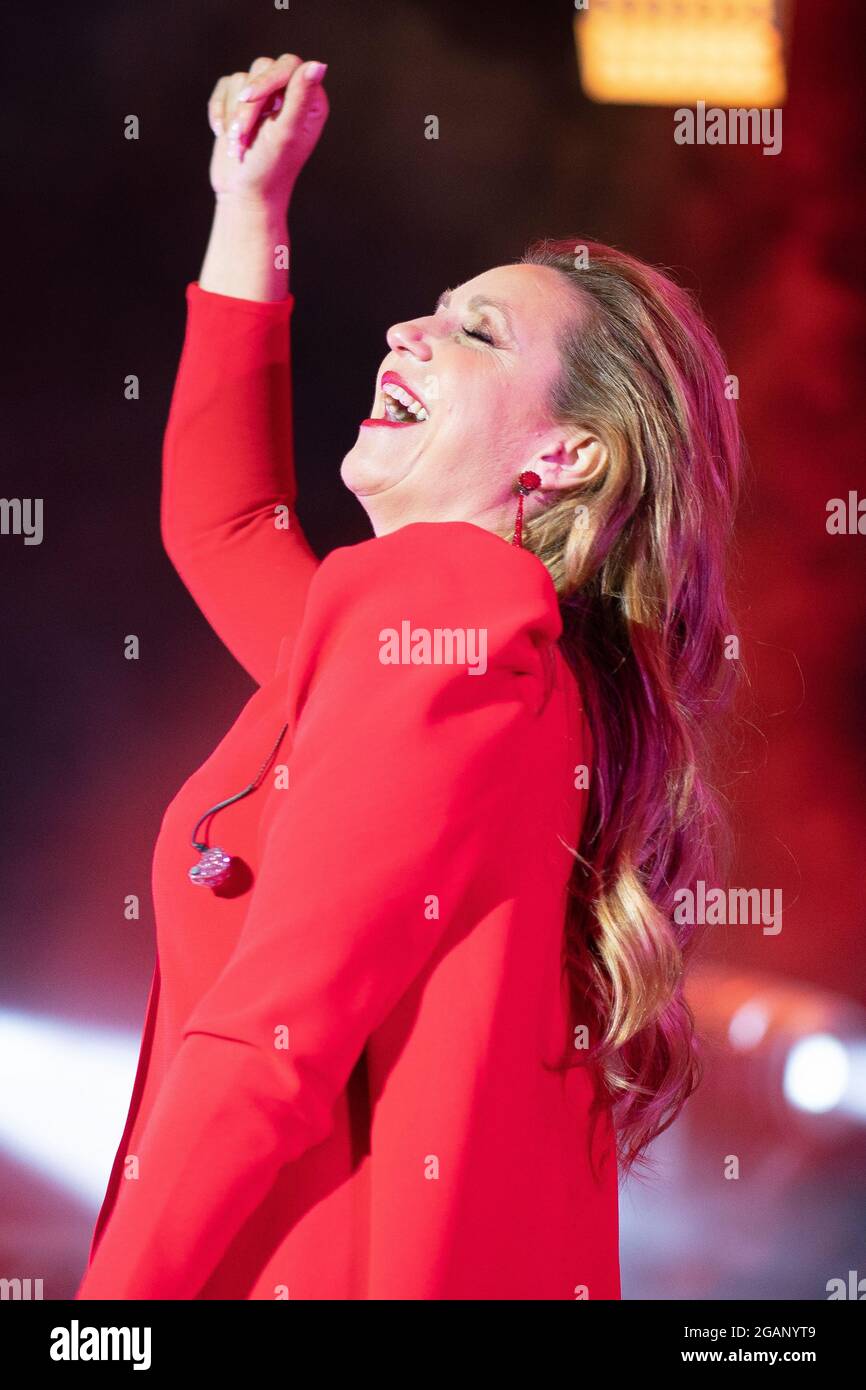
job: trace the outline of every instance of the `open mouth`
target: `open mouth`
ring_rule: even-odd
[[[422,423],[429,418],[428,411],[420,399],[403,386],[394,381],[383,382],[382,389],[386,417],[394,422],[409,423]]]
[[[389,371],[383,375],[380,385],[380,397],[384,414],[364,421],[364,425],[409,426],[426,422],[429,418],[429,413],[425,403],[395,372]]]

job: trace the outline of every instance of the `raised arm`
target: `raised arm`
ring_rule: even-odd
[[[187,326],[164,442],[161,526],[165,549],[211,626],[259,684],[272,677],[282,637],[294,638],[300,625],[310,580],[319,565],[301,530],[295,511],[289,321],[294,302],[288,288],[288,207],[296,178],[316,143],[328,113],[319,64],[305,64],[294,54],[277,60],[257,59],[248,71],[218,81],[208,107],[215,140],[210,174],[216,200],[212,229],[199,280],[187,286]]]

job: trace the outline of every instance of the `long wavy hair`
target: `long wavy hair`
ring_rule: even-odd
[[[554,420],[592,430],[607,446],[607,465],[592,481],[561,494],[524,524],[524,545],[538,555],[553,576],[563,618],[562,650],[578,678],[595,745],[586,817],[575,854],[564,940],[564,959],[576,1015],[588,1021],[593,1045],[580,1061],[597,1062],[613,1107],[621,1170],[647,1163],[646,1146],[672,1123],[703,1076],[699,1045],[684,989],[685,968],[696,943],[695,927],[674,921],[675,894],[702,879],[709,885],[728,863],[731,841],[721,793],[712,784],[738,676],[734,628],[726,593],[726,565],[741,471],[742,440],[726,366],[719,346],[687,291],[657,269],[609,246],[575,239],[537,241],[523,254],[523,263],[554,267],[582,307],[560,343],[562,368],[548,402]]]

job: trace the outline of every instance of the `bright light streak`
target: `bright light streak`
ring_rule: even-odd
[[[128,1034],[14,1012],[0,1012],[0,1144],[14,1159],[35,1168],[91,1206],[101,1201],[124,1125],[133,1085],[140,1038]]]

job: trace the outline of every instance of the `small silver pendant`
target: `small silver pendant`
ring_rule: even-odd
[[[224,885],[233,872],[233,859],[219,846],[210,847],[196,839],[200,827],[210,816],[250,795],[260,784],[289,726],[287,721],[283,726],[269,755],[254,781],[241,791],[210,807],[198,820],[192,834],[192,847],[200,852],[199,861],[188,870],[189,879],[195,886],[204,886],[216,889]]]
[[[230,875],[232,862],[231,857],[221,847],[213,847],[205,850],[201,853],[199,861],[188,870],[188,875],[192,883],[198,886],[206,886],[213,889],[222,886]]]

